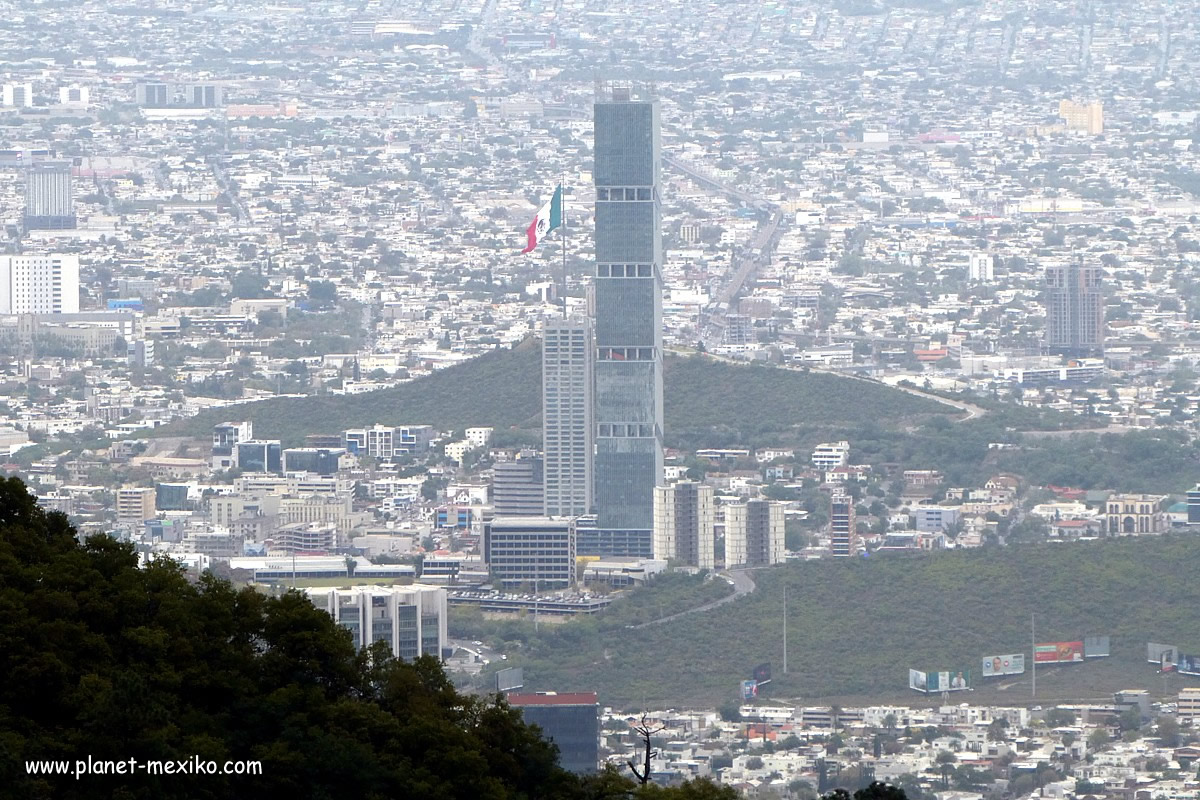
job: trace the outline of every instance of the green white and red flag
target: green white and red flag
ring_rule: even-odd
[[[526,230],[527,236],[527,243],[521,254],[530,253],[550,232],[563,224],[563,205],[562,186],[558,185],[552,197],[538,211],[534,219]]]

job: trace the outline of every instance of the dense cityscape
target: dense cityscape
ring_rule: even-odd
[[[719,3],[460,0],[120,4],[0,1],[0,477],[0,607],[0,673],[18,677],[0,698],[0,778],[22,797],[111,797],[115,783],[60,787],[19,760],[87,756],[80,744],[156,731],[115,756],[212,757],[205,736],[267,767],[267,797],[329,786],[363,796],[626,797],[818,797],[834,791],[901,791],[910,800],[1005,800],[1028,797],[1193,800],[1200,790],[1200,156],[1200,3],[1093,0],[740,0]],[[358,713],[416,727],[435,705],[500,782],[467,785],[453,748],[403,758],[441,765],[419,778],[385,760],[382,729],[349,725]],[[263,716],[237,729],[215,707],[338,718],[327,736],[371,749],[370,768],[303,775],[322,746],[283,736]],[[185,784],[129,784],[130,797],[245,797],[250,781],[197,793]],[[279,697],[311,671],[330,694],[310,708]],[[196,664],[195,708],[157,695]],[[204,688],[201,663],[213,668],[257,677]],[[167,656],[153,648],[195,635],[215,638]],[[144,723],[124,716],[149,684]],[[93,608],[109,591],[133,612]]]

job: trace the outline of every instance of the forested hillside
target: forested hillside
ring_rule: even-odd
[[[797,430],[814,426],[853,427],[870,423],[890,427],[935,415],[953,414],[952,408],[884,386],[821,373],[809,373],[758,366],[736,366],[702,357],[667,357],[665,364],[665,410],[667,443],[719,446],[725,443],[772,443],[794,439]],[[429,424],[441,430],[458,430],[475,425],[535,432],[540,429],[541,378],[540,347],[532,338],[513,348],[504,348],[400,386],[359,395],[283,398],[206,412],[187,421],[158,430],[153,435],[207,435],[212,426],[228,419],[250,419],[258,438],[281,438],[286,445],[299,444],[306,434],[336,432],[351,427],[375,424]]]
[[[532,631],[532,624],[497,623],[492,636],[524,643],[509,661],[524,666],[527,684],[539,689],[598,689],[609,704],[631,707],[712,706],[733,698],[738,684],[758,663],[771,662],[775,671],[770,697],[803,698],[916,699],[906,688],[907,670],[978,670],[983,656],[1029,651],[1031,615],[1036,615],[1038,641],[1073,641],[1092,634],[1112,636],[1112,658],[1039,670],[1039,697],[1098,697],[1126,687],[1161,688],[1160,678],[1144,658],[1146,641],[1171,642],[1188,652],[1200,652],[1196,610],[1200,605],[1200,535],[1171,535],[1160,537],[946,552],[914,557],[877,555],[851,561],[821,560],[755,572],[758,590],[728,604],[663,625],[633,630],[626,627],[629,612]],[[1030,698],[1028,675],[997,681],[977,681],[976,698],[1023,703]],[[789,673],[782,674],[782,595],[786,583],[789,602]],[[658,593],[653,586],[636,592],[627,602],[657,617]],[[667,583],[667,614],[678,608],[679,586]],[[1170,684],[1177,692],[1179,681],[1200,687],[1200,680],[1175,676]]]

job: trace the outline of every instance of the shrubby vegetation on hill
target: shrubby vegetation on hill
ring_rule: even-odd
[[[869,424],[892,429],[925,418],[957,414],[953,408],[879,384],[818,372],[789,370],[762,365],[736,365],[700,356],[667,358],[664,371],[665,428],[669,446],[689,447],[763,447],[802,441],[801,434],[819,428],[853,429]]]
[[[1146,641],[1171,641],[1187,652],[1200,652],[1195,610],[1200,604],[1200,536],[1168,535],[1078,543],[955,551],[913,557],[877,555],[862,560],[805,562],[756,572],[757,591],[726,605],[636,632],[603,616],[532,631],[532,624],[498,623],[493,636],[522,643],[506,664],[523,666],[528,686],[597,689],[606,702],[621,707],[715,706],[733,697],[738,684],[760,662],[775,665],[771,697],[907,696],[907,669],[978,669],[983,656],[1028,651],[1031,614],[1036,614],[1039,641],[1059,641],[1106,634],[1112,637],[1113,658],[1039,672],[1040,696],[1098,696],[1130,686],[1158,687],[1153,669],[1144,663]],[[782,589],[787,584],[789,603],[789,673],[782,675]],[[652,585],[632,594],[630,601],[653,610],[657,602]],[[1028,674],[1019,688],[989,699],[1018,701],[1028,697]],[[996,683],[977,682],[980,692],[996,691]]]
[[[1200,476],[1200,439],[1189,439],[1186,434],[1169,430],[1152,430],[1115,434],[1080,433],[1043,439],[1025,439],[1027,445],[1020,450],[1000,451],[996,463],[1000,469],[1021,474],[1034,484],[1085,488],[1114,488],[1124,491],[1158,493],[1183,492],[1192,487]]]
[[[772,444],[789,439],[796,424],[852,426],[872,421],[889,426],[914,417],[953,411],[942,405],[882,386],[820,373],[804,373],[761,366],[736,366],[701,357],[665,359],[665,409],[668,444],[719,446],[726,444]],[[532,338],[512,348],[504,348],[400,386],[359,395],[272,399],[232,409],[213,410],[155,433],[207,436],[212,426],[230,418],[253,420],[256,437],[283,439],[286,446],[300,443],[306,434],[374,424],[429,424],[448,431],[475,425],[536,430],[540,427],[541,380],[540,347]]]
[[[1087,433],[1047,436],[1019,430],[1049,429],[1094,421],[1060,414],[1032,414],[998,400],[981,401],[992,410],[986,416],[960,423],[952,422],[957,413],[947,406],[879,384],[824,373],[790,370],[761,365],[740,366],[698,356],[665,359],[665,429],[667,445],[679,448],[793,446],[803,449],[822,441],[850,439],[853,462],[941,470],[952,485],[978,485],[997,472],[1016,472],[1032,483],[1151,492],[1184,491],[1196,482],[1200,447],[1184,435],[1153,431],[1113,434]],[[500,441],[537,441],[540,419],[540,349],[533,339],[403,385],[362,395],[285,398],[212,411],[154,433],[208,436],[212,426],[227,419],[250,419],[259,438],[282,438],[286,447],[301,444],[305,435],[374,424],[430,424],[442,430],[460,430],[471,425],[495,426]],[[1018,445],[1017,450],[990,450],[994,441]]]
[[[441,370],[419,380],[386,389],[355,395],[327,395],[266,400],[231,409],[212,410],[154,433],[208,436],[213,426],[230,418],[252,420],[256,437],[282,439],[286,447],[300,445],[306,435],[314,433],[337,433],[344,429],[375,424],[429,424],[446,431],[477,425],[506,429],[512,427],[537,428],[540,424],[540,350],[535,341],[529,340],[514,348],[501,348],[466,363]]]

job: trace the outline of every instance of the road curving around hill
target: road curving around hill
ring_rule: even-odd
[[[629,626],[633,629],[639,629],[672,621],[681,617],[706,611],[736,600],[740,597],[753,593],[757,587],[749,570],[730,570],[719,574],[713,579],[722,579],[728,581],[734,587],[734,592],[717,600],[654,620],[634,626]]]

